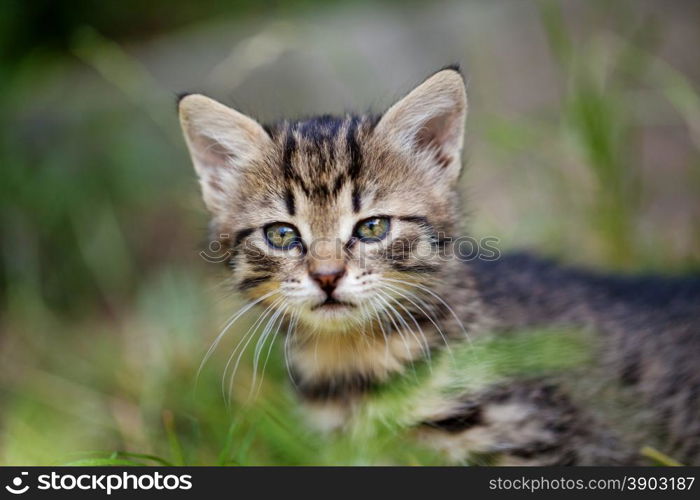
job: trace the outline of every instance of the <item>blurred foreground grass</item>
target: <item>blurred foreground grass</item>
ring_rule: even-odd
[[[86,25],[72,33],[66,56],[39,49],[2,66],[0,132],[0,241],[0,464],[104,463],[108,461],[184,464],[296,464],[433,463],[435,458],[421,450],[392,445],[391,434],[370,443],[325,440],[306,428],[289,389],[280,353],[274,349],[259,396],[249,405],[250,365],[239,369],[231,406],[227,408],[221,389],[221,372],[237,336],[251,324],[242,321],[205,367],[195,389],[195,375],[206,348],[238,305],[234,297],[220,288],[209,267],[196,255],[207,225],[177,125],[172,97],[125,48]],[[688,168],[674,173],[673,183],[695,194],[690,201],[679,199],[678,211],[695,210],[700,190],[700,98],[693,83],[654,53],[665,26],[619,13],[612,27],[582,38],[573,36],[555,3],[543,3],[539,13],[557,73],[559,99],[540,112],[505,117],[477,109],[469,120],[478,156],[470,156],[475,171],[464,176],[473,191],[490,184],[484,178],[510,179],[488,192],[490,207],[532,199],[530,213],[509,224],[470,202],[475,232],[500,236],[505,247],[525,243],[573,261],[626,270],[682,271],[699,268],[700,220],[686,217],[676,231],[674,218],[664,227],[650,226],[645,214],[659,196],[656,185],[639,168],[648,128],[659,124],[661,106],[689,135]]]

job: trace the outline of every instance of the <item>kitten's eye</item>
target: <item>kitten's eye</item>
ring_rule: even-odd
[[[362,241],[378,241],[385,237],[388,232],[390,226],[389,217],[373,217],[359,222],[356,226],[354,233],[354,235]]]
[[[266,239],[272,247],[288,250],[300,244],[301,239],[296,229],[291,225],[280,223],[274,223],[267,226],[263,229]]]

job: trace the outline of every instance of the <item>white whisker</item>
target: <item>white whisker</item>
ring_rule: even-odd
[[[243,336],[230,355],[225,366],[224,372],[222,376],[222,392],[227,402],[227,406],[230,402],[230,396],[234,377],[236,372],[242,355],[245,351],[250,342],[254,337],[257,330],[267,316],[277,305],[283,301],[283,298],[278,298],[264,310],[254,323]],[[227,391],[226,384],[226,376],[230,365],[236,353],[243,343],[243,346],[238,357],[234,368],[230,376],[229,382]]]
[[[395,334],[398,334],[405,348],[413,370],[415,376],[415,366],[413,362],[413,355],[411,350],[406,339],[402,333],[400,329],[393,316],[392,311],[396,312],[387,301],[377,294],[378,295],[374,295],[381,300],[388,308],[383,311],[387,316],[394,327]]]
[[[471,343],[471,338],[463,324],[461,320],[449,304],[441,297],[436,293],[428,288],[422,285],[402,280],[395,279],[389,278],[384,278],[385,282],[386,281],[408,285],[423,291],[429,294],[441,302],[444,307],[448,310],[455,319],[459,325],[465,336],[467,340]]]
[[[415,302],[408,296],[403,294],[404,292],[412,297],[424,306],[429,309],[430,305],[428,304],[414,293],[409,291],[387,283],[381,285],[391,290],[404,298],[419,310],[433,325],[442,339],[450,356],[453,357],[452,351],[448,341],[441,328],[437,322],[437,318],[435,318],[428,312],[423,309],[420,305]]]
[[[386,305],[394,311],[396,317],[411,334],[414,338],[421,346],[421,348],[426,358],[430,361],[431,356],[429,344],[419,324],[406,308],[397,300],[385,292],[380,289],[378,292],[386,299],[388,299],[395,303],[405,311],[415,324],[422,339],[422,343],[418,336],[401,315],[394,307],[385,301]]]
[[[296,326],[299,319],[300,313],[297,313],[292,319],[288,325],[287,334],[284,344],[284,353],[285,363],[288,375],[293,385],[297,388],[297,384],[292,372],[290,363],[289,358],[289,344],[290,340],[296,331]]]
[[[374,310],[374,315],[377,321],[383,336],[385,343],[385,359],[389,359],[389,338],[383,325],[383,320],[380,315],[380,312],[376,306],[372,303],[372,307]]]
[[[264,295],[256,300],[245,305],[230,317],[223,329],[217,336],[205,354],[197,370],[195,378],[195,389],[196,389],[201,373],[205,365],[213,353],[220,343],[223,337],[232,325],[247,312],[256,305],[278,292],[277,289]]]
[[[284,318],[284,314],[287,310],[287,306],[283,306],[283,308],[277,311],[268,322],[268,324],[259,339],[255,349],[253,365],[253,377],[250,388],[249,399],[251,399],[255,388],[256,388],[257,370],[261,352],[267,339],[271,334],[274,329],[275,331],[275,335],[271,341],[268,352],[268,359],[269,357],[269,351],[272,349],[279,327],[276,327],[278,318],[282,321]],[[263,374],[261,372],[261,379],[260,384],[262,384],[262,378]]]

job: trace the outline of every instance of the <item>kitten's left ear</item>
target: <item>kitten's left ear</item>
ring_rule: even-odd
[[[467,112],[467,101],[465,85],[462,75],[455,69],[443,69],[433,75],[395,104],[383,115],[375,129],[375,133],[387,139],[393,147],[408,154],[425,153],[431,156],[431,160],[444,174],[447,181],[452,183],[456,181],[461,169],[461,151],[463,146],[465,121]]]

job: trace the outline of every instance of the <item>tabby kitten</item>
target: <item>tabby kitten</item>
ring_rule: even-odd
[[[229,248],[230,277],[243,296],[266,309],[277,329],[288,333],[284,341],[293,383],[311,418],[319,428],[369,434],[382,425],[397,428],[444,452],[449,462],[477,462],[485,457],[496,464],[599,464],[638,463],[640,446],[651,445],[687,463],[700,463],[700,279],[607,276],[566,268],[525,253],[465,261],[458,250],[460,207],[458,190],[467,102],[464,81],[458,69],[449,67],[434,74],[380,116],[324,116],[298,121],[286,120],[268,127],[203,95],[188,94],[179,101],[180,120],[215,232]],[[584,387],[581,382],[597,377],[603,382]]]

